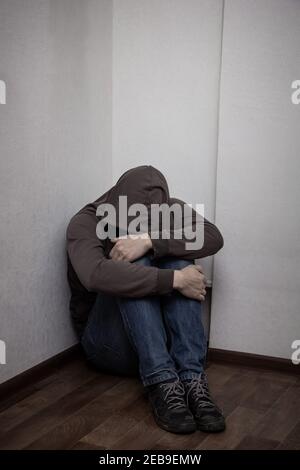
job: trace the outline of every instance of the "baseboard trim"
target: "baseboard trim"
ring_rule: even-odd
[[[300,365],[294,365],[291,360],[280,358],[249,353],[236,351],[226,350],[221,349],[209,348],[208,351],[208,361],[225,363],[234,364],[242,366],[246,366],[254,368],[260,368],[269,370],[273,370],[299,375],[300,373]]]
[[[27,370],[8,380],[0,384],[0,400],[1,400],[23,388],[30,385],[35,382],[41,380],[51,373],[55,371],[63,365],[75,358],[80,356],[80,348],[79,344],[76,344],[71,347],[52,357]]]

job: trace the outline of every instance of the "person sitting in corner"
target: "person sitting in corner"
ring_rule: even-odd
[[[175,237],[171,226],[168,239],[160,237],[151,238],[148,234],[138,237],[120,235],[122,227],[118,221],[118,238],[101,240],[98,235],[97,226],[100,218],[96,209],[102,204],[111,204],[119,211],[120,196],[127,196],[128,206],[135,203],[143,204],[148,207],[152,204],[184,205],[183,201],[170,197],[167,182],[161,172],[151,166],[141,166],[127,171],[111,189],[94,202],[87,205],[72,218],[67,229],[68,278],[71,290],[70,308],[73,321],[87,359],[102,371],[130,376],[138,374],[148,394],[156,423],[165,430],[176,433],[191,433],[197,429],[207,432],[219,432],[225,430],[225,419],[211,398],[204,369],[207,344],[201,319],[201,303],[204,299],[206,281],[201,267],[194,264],[194,260],[215,254],[223,245],[223,238],[217,228],[193,210],[190,220],[193,228],[200,223],[204,233],[202,248],[187,249],[187,239]]]

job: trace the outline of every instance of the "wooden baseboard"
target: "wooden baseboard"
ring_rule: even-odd
[[[27,370],[21,373],[5,382],[0,385],[0,400],[8,396],[25,387],[46,377],[50,374],[69,361],[73,360],[75,358],[80,356],[80,348],[79,344],[76,344],[66,350]]]
[[[254,368],[259,368],[284,372],[295,374],[300,374],[300,365],[294,365],[290,360],[286,359],[255,354],[236,351],[218,349],[212,348],[208,348],[208,361],[217,362],[221,362],[229,364],[234,364],[242,366],[246,366]]]

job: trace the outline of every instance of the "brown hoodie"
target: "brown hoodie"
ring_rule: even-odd
[[[167,182],[161,172],[151,166],[141,166],[127,171],[110,190],[95,201],[87,205],[82,209],[71,219],[67,231],[68,279],[71,290],[70,310],[76,331],[81,335],[98,292],[112,295],[136,298],[151,295],[164,295],[170,293],[173,288],[173,270],[154,267],[147,267],[125,261],[115,261],[107,257],[112,245],[109,240],[101,240],[97,237],[96,228],[100,218],[96,216],[97,207],[101,204],[106,203],[112,204],[118,212],[119,195],[126,195],[128,207],[135,203],[142,203],[148,207],[152,204],[170,204],[178,203],[183,206],[184,202],[174,198],[170,198]],[[204,224],[204,242],[201,249],[187,251],[185,245],[186,239],[175,239],[172,235],[172,225],[169,239],[152,239],[153,250],[151,254],[154,259],[169,256],[186,259],[193,259],[202,258],[214,254],[222,248],[223,244],[222,236],[216,227],[202,217],[200,223]],[[196,214],[193,210],[192,227],[196,224]]]

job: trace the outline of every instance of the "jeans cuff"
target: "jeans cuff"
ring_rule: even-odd
[[[144,386],[146,386],[153,385],[158,383],[163,382],[170,379],[178,379],[178,376],[176,372],[175,371],[173,372],[165,372],[162,374],[157,373],[154,377],[144,378],[142,377],[141,379]]]
[[[201,370],[198,372],[184,372],[179,374],[179,377],[181,381],[184,381],[193,379],[197,379],[201,376],[200,375],[205,371]]]

